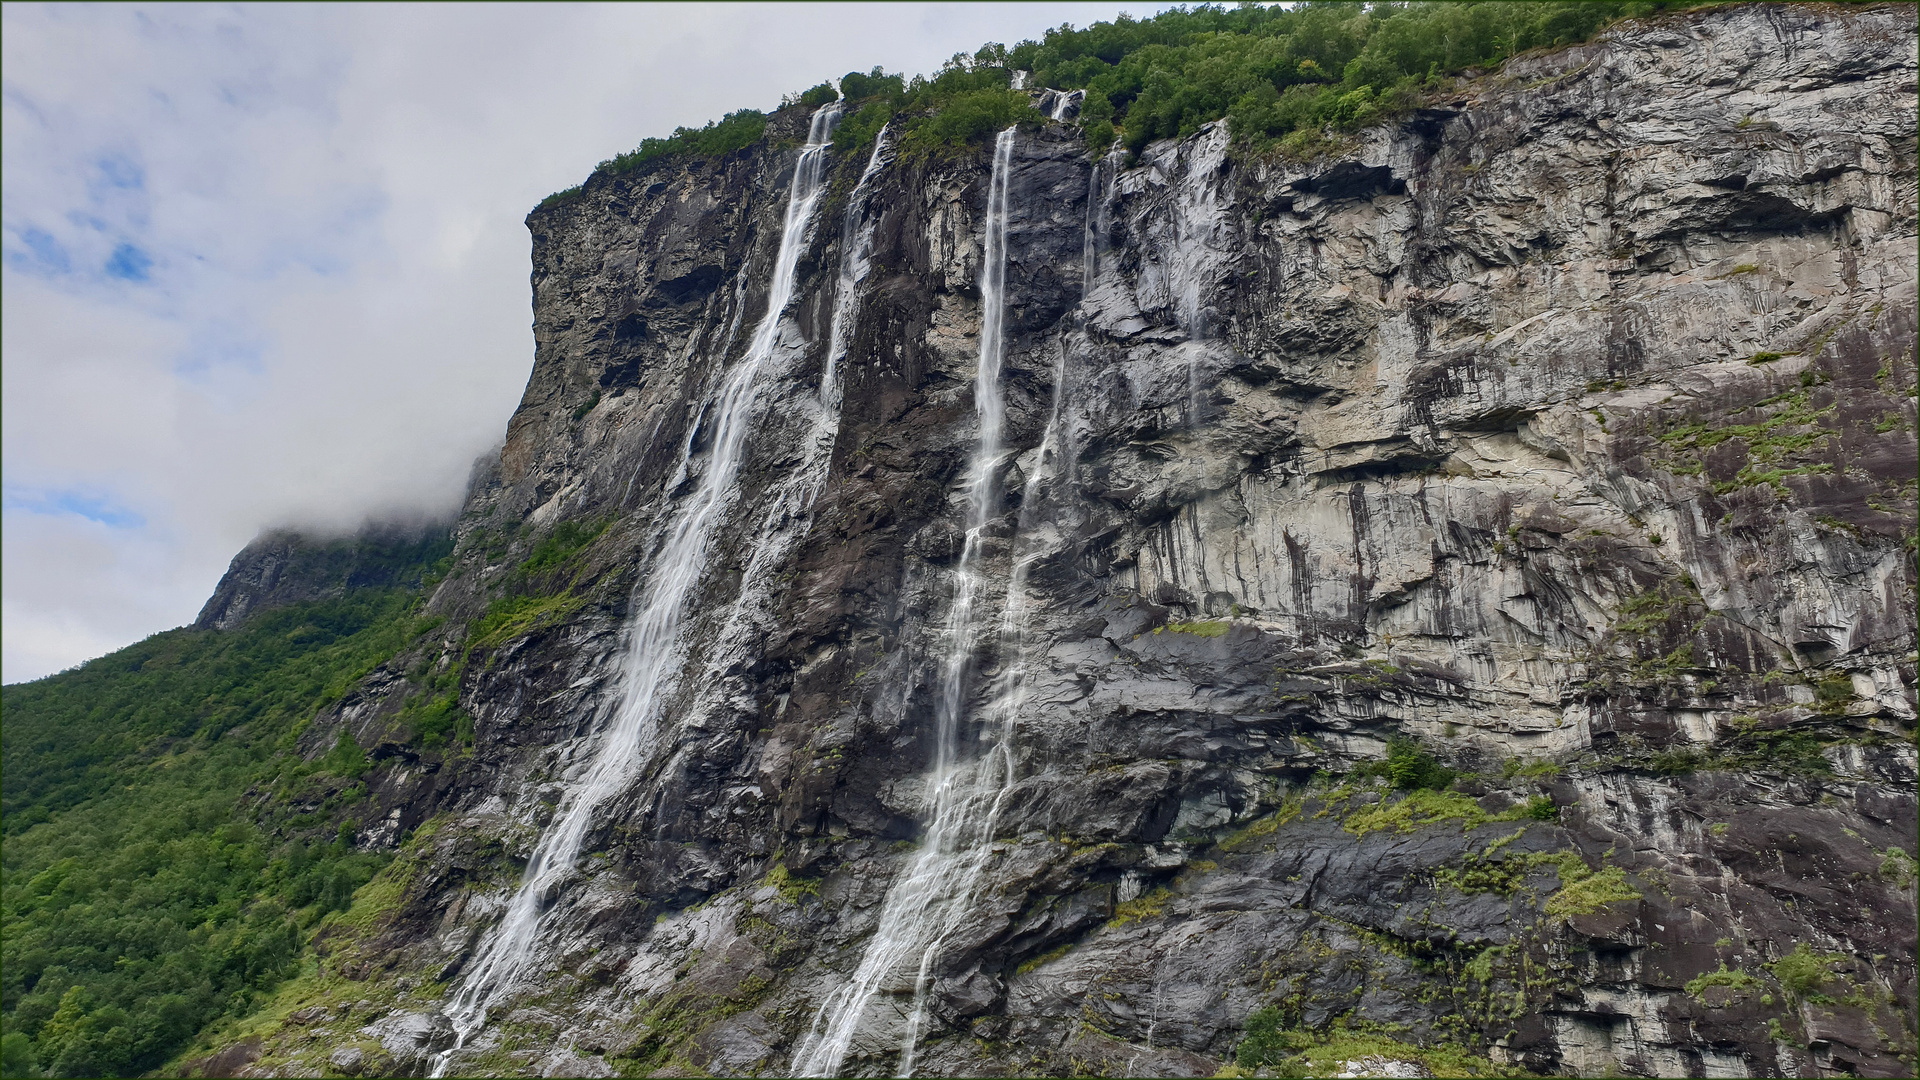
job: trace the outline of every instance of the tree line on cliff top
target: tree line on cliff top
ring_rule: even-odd
[[[836,134],[835,150],[850,153],[870,144],[884,124],[895,123],[903,151],[916,155],[961,149],[1013,124],[1044,122],[1025,91],[1013,89],[1014,72],[1028,72],[1026,87],[1086,91],[1077,123],[1091,152],[1101,157],[1117,146],[1131,157],[1156,139],[1190,136],[1209,122],[1226,118],[1234,144],[1242,151],[1308,153],[1331,132],[1358,128],[1415,106],[1448,77],[1494,66],[1518,52],[1581,43],[1616,21],[1705,4],[1645,0],[1365,3],[1348,0],[1318,0],[1291,8],[1206,5],[1176,8],[1143,20],[1123,16],[1078,29],[1067,24],[1011,47],[991,42],[970,54],[957,54],[933,74],[908,78],[877,68],[814,86],[782,103],[812,108],[844,96],[849,109]],[[617,176],[684,155],[722,156],[762,140],[768,114],[745,108],[698,129],[683,127],[600,164],[599,171]],[[550,196],[543,206],[567,201],[579,188]]]

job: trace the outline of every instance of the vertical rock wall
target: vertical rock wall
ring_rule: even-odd
[[[1915,1058],[1915,29],[1913,8],[1750,5],[1625,26],[1588,45],[1529,57],[1307,163],[1237,156],[1222,125],[1097,166],[1064,124],[1018,135],[1009,210],[1006,503],[984,532],[994,611],[1024,559],[1021,634],[976,642],[974,711],[1023,664],[1017,763],[977,911],[940,950],[917,1069],[930,1074],[1214,1075],[1261,1008],[1308,1040],[1361,1031],[1550,1074],[1908,1076]],[[835,164],[730,520],[684,642],[686,671],[643,775],[603,813],[578,880],[552,898],[541,972],[453,1067],[481,1073],[780,1073],[820,1002],[856,964],[919,825],[973,419],[985,157],[886,161],[846,223],[865,151]],[[292,1071],[346,1039],[415,1072],[449,1039],[437,1009],[618,699],[623,619],[702,450],[701,408],[760,313],[801,116],[784,112],[750,151],[590,180],[579,198],[532,214],[537,362],[496,469],[474,487],[451,574],[434,598],[446,635],[401,659],[308,736],[321,748],[345,725],[386,764],[371,777],[383,825],[362,842],[409,841],[403,899],[328,955],[375,1008],[319,1037],[286,1027],[256,1072]],[[406,670],[456,671],[476,745],[449,757],[404,750]],[[873,238],[836,400],[819,392],[844,242],[863,229]],[[1369,770],[1404,738],[1462,775],[1446,790],[1403,795]],[[836,432],[822,494],[803,510],[781,501],[823,415]],[[878,1076],[895,1067],[899,1018],[878,1008],[847,1068]],[[527,561],[564,522],[585,540],[558,562]]]

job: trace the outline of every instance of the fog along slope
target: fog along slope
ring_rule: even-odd
[[[789,213],[808,110],[785,109],[753,149],[591,180],[579,197],[533,214],[536,367],[494,470],[474,486],[434,608],[449,620],[310,729],[314,755],[347,733],[380,761],[358,843],[401,853],[321,946],[324,968],[280,1002],[293,1015],[208,1065],[270,1076],[337,1071],[473,1074],[892,1074],[1038,1074],[1215,1075],[1258,1021],[1246,1069],[1380,1047],[1435,1067],[1598,1075],[1911,1075],[1915,1042],[1915,16],[1912,7],[1749,6],[1624,27],[1588,45],[1529,58],[1311,163],[1234,158],[1222,127],[1095,165],[1065,124],[1015,132],[999,166],[1006,216],[989,221],[997,158],[832,157],[811,215]],[[453,680],[474,727],[468,750],[410,749],[403,707]],[[631,759],[555,875],[525,862],[613,752]],[[667,641],[635,658],[630,620],[660,604],[663,550],[700,567]],[[764,365],[745,405],[722,400],[743,357]],[[765,321],[786,240],[792,302]],[[944,892],[914,909],[909,885],[938,870]],[[656,695],[646,717],[621,719],[641,681]],[[1003,300],[1004,350],[980,337]],[[508,922],[536,936],[504,962]],[[513,909],[522,875],[543,891]]]

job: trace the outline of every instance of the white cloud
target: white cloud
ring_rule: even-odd
[[[1113,16],[1120,4],[6,6],[0,12],[4,91],[4,281],[4,679],[36,678],[192,618],[233,553],[261,528],[289,522],[344,529],[385,510],[452,507],[473,457],[498,439],[523,386],[532,358],[524,215],[543,195],[579,182],[597,162],[683,124],[693,126],[852,70],[930,71],[955,52]]]

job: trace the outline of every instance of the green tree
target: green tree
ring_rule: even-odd
[[[353,847],[370,761],[350,736],[317,762],[294,753],[297,738],[311,718],[437,621],[418,615],[419,596],[444,567],[445,543],[420,546],[411,572],[386,566],[377,577],[403,585],[351,589],[337,600],[293,605],[260,614],[235,630],[172,630],[47,680],[4,687],[0,747],[5,846],[0,893],[6,955],[0,973],[5,1075],[99,1076],[139,1074],[159,1067],[220,1016],[245,1012],[297,967],[319,918],[344,907],[387,858]]]

